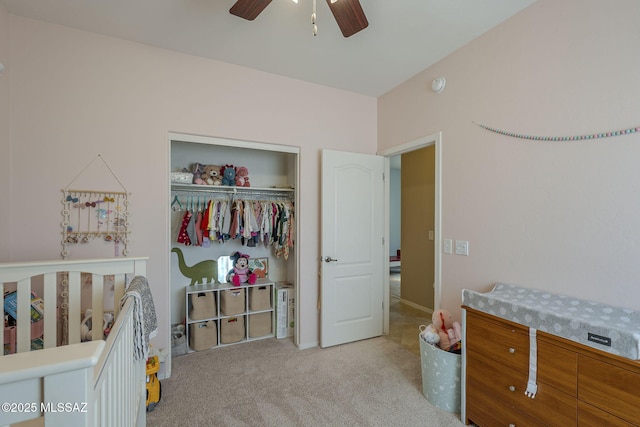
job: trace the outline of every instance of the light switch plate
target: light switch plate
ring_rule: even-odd
[[[451,254],[453,253],[452,246],[453,248],[453,244],[452,239],[444,239],[443,244],[443,252],[446,254]]]
[[[455,242],[455,254],[457,255],[461,255],[468,256],[469,254],[469,241],[457,240]]]

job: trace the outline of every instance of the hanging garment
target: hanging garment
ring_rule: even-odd
[[[242,203],[237,200],[235,200],[231,209],[231,222],[229,231],[229,235],[231,239],[235,239],[239,237],[241,226],[240,222],[242,217],[240,212]]]
[[[210,200],[207,205],[206,209],[202,216],[201,230],[202,232],[202,242],[201,246],[207,248],[205,247],[210,247],[209,232],[209,222],[211,213],[211,209],[212,201]]]
[[[196,216],[198,216],[190,209],[191,214],[189,222],[187,228],[187,233],[191,241],[192,245],[196,245],[197,243],[197,237],[195,229]]]
[[[217,200],[215,204],[214,211],[214,225],[210,233],[210,240],[220,240],[221,218],[221,213],[222,205],[223,201]]]
[[[225,200],[222,204],[221,210],[220,227],[220,235],[219,239],[222,242],[228,240],[230,234],[231,214],[231,203]]]
[[[216,212],[215,214],[216,209],[217,201],[213,200],[209,202],[210,208],[208,211],[208,218],[209,216],[207,231],[206,229],[205,233],[208,238],[210,242],[215,239],[212,237],[215,235],[216,219]]]
[[[189,247],[192,243],[187,232],[187,227],[191,218],[191,212],[186,210],[182,220],[182,224],[177,238],[177,242],[185,245]]]
[[[201,227],[202,219],[202,212],[198,211],[195,224],[195,230],[197,238],[197,242],[196,245],[198,246],[202,246],[202,242],[203,236]]]
[[[253,210],[251,206],[251,202],[247,201],[243,201],[243,225],[242,238],[248,239],[252,237],[252,229],[253,231],[252,223],[253,225],[252,214]]]

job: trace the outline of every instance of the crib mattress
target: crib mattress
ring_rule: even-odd
[[[482,293],[465,289],[462,293],[462,305],[505,319],[613,354],[634,360],[640,359],[640,311],[611,306],[602,303],[506,284],[497,283],[491,291]]]

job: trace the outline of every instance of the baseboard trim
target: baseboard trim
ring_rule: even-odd
[[[398,298],[399,302],[412,307],[416,309],[424,312],[429,314],[433,314],[433,309],[425,307],[410,301],[400,298]]]

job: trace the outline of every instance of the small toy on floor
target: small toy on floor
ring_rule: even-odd
[[[157,377],[157,373],[160,367],[160,362],[158,356],[152,356],[147,359],[146,364],[146,388],[147,392],[146,407],[147,412],[153,411],[161,399],[161,383]]]

